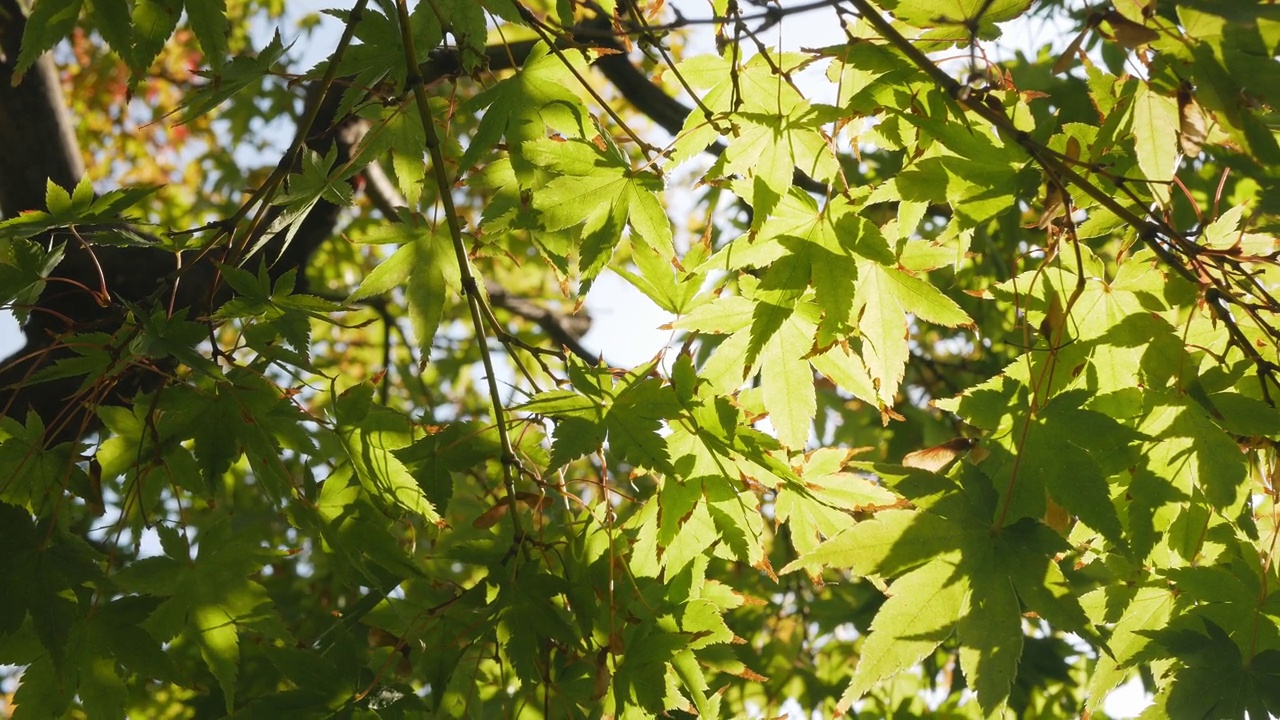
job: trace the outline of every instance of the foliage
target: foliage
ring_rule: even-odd
[[[1156,699],[1150,717],[1260,717],[1280,713],[1280,575],[1277,571],[1280,330],[1276,117],[1280,13],[1272,4],[1126,1],[1085,11],[1021,0],[835,0],[798,6],[713,0],[706,21],[651,3],[500,0],[354,3],[330,58],[301,74],[280,37],[255,48],[247,29],[276,21],[275,4],[216,0],[46,1],[32,8],[17,65],[21,73],[49,48],[65,63],[94,185],[47,186],[46,204],[0,223],[2,302],[41,323],[63,254],[83,245],[107,262],[119,248],[186,254],[157,292],[122,299],[110,274],[76,292],[111,312],[47,333],[62,353],[20,385],[73,381],[65,413],[0,416],[0,663],[21,667],[13,717],[518,717],[776,716],[790,707],[874,717],[1101,714],[1101,701],[1127,678],[1140,677]],[[673,317],[671,347],[637,367],[613,367],[580,346],[574,312],[604,272],[615,272]],[[814,9],[844,24],[846,43],[786,53],[769,44]],[[1077,28],[1050,50],[1010,52],[999,23],[1017,18]],[[324,102],[362,131],[351,144],[315,150],[302,142],[325,127]],[[343,231],[309,247],[310,223],[327,208],[345,207]],[[265,128],[290,112],[300,119],[295,142],[282,148]],[[685,53],[684,32],[715,32],[715,54]],[[179,293],[180,280],[196,285],[215,258],[199,301]]]

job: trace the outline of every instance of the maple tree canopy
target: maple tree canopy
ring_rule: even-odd
[[[1279,416],[1280,6],[1261,2],[1119,0],[1101,5],[1021,0],[715,0],[666,4],[660,0],[360,0],[299,25],[282,0],[0,0],[0,304],[21,322],[24,344],[0,364],[0,712],[23,718],[777,717],[789,712],[876,717],[1100,717],[1110,691],[1137,678],[1153,700],[1146,717],[1257,718],[1280,714]],[[666,347],[638,364],[620,360],[636,322],[625,307],[599,313],[623,285],[670,316]],[[838,33],[823,47],[803,37],[816,23]]]

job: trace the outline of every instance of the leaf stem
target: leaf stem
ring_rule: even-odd
[[[471,268],[463,238],[461,225],[451,193],[452,184],[446,170],[442,148],[435,130],[424,82],[416,58],[406,0],[397,0],[396,5],[408,75],[405,83],[412,89],[421,120],[442,206],[459,267],[462,287],[465,294],[486,378],[502,453],[502,469],[509,513],[512,522],[515,542],[522,542],[523,533],[516,496],[515,478],[513,470],[516,460],[506,425],[503,403],[491,355],[487,345],[484,313],[481,306],[480,290]]]

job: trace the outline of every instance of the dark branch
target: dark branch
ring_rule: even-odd
[[[0,0],[0,143],[0,214],[7,218],[16,216],[20,211],[43,207],[47,180],[51,180],[64,187],[72,187],[84,173],[82,158],[75,140],[71,120],[52,59],[47,56],[38,61],[26,74],[21,84],[14,86],[13,80],[20,44],[26,24],[24,15],[16,0]]]

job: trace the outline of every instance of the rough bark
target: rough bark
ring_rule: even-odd
[[[27,72],[21,84],[13,85],[13,75],[25,22],[24,14],[15,0],[0,0],[0,138],[4,142],[0,158],[0,211],[6,218],[15,215],[17,211],[43,206],[47,179],[66,187],[73,185],[84,173],[84,165],[74,137],[73,127],[52,58],[45,56]]]

